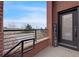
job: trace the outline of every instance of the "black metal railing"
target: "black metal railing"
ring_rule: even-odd
[[[4,56],[9,56],[12,51],[17,47],[19,46],[18,50],[20,47],[21,49],[21,54],[20,52],[21,56],[23,56],[24,45],[28,43],[32,42],[31,40],[33,40],[33,44],[32,46],[34,47],[35,43],[35,41],[39,40],[40,39],[48,36],[47,31],[47,29],[34,29],[32,30],[4,30],[4,51],[6,51],[4,54]],[[25,50],[27,50],[26,48]],[[27,40],[25,40],[25,39],[26,39]],[[29,42],[26,42],[27,41]],[[24,43],[25,41],[25,44]],[[17,43],[18,43],[18,44],[17,45]],[[31,50],[31,49],[30,48],[30,50]],[[29,51],[29,50],[28,49],[28,51]],[[7,53],[6,54],[6,52],[7,52]]]
[[[23,40],[28,39],[35,38],[36,40],[36,41],[47,36],[47,30],[45,29],[37,29],[35,30],[29,30],[31,31],[25,30],[4,30],[4,52],[7,52],[9,50],[18,43]],[[28,44],[30,42],[29,40]]]
[[[4,53],[4,57],[9,56],[9,53],[12,54],[12,53],[10,53],[13,49],[14,49],[21,44],[21,56],[23,57],[24,45],[25,40],[26,41],[33,40],[33,46],[32,44],[33,48],[32,49],[25,51],[27,52],[33,49],[35,45],[35,38],[30,39],[24,40],[21,41],[11,49],[5,54]]]

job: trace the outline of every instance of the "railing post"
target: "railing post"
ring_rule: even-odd
[[[23,58],[23,53],[24,45],[24,41],[22,41],[21,50],[21,55]]]
[[[35,40],[37,40],[37,30],[35,28]]]
[[[33,49],[35,46],[35,39],[33,39]]]

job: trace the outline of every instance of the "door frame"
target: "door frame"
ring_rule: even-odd
[[[59,11],[57,15],[58,17],[57,23],[58,27],[57,26],[58,33],[57,31],[58,37],[57,35],[58,39],[58,43],[59,43],[60,40],[59,39],[61,39],[61,35],[60,30],[63,28],[61,27],[63,26],[59,26],[60,22],[60,14],[65,14],[65,13],[69,14],[70,12],[77,11],[77,15],[74,17],[78,20],[75,22],[78,22],[77,27],[76,31],[77,30],[76,36],[77,34],[77,37],[75,38],[74,38],[73,34],[74,36],[74,33],[72,33],[73,38],[71,39],[77,39],[76,40],[76,44],[77,48],[76,50],[79,50],[79,42],[78,44],[79,40],[78,38],[79,38],[78,36],[79,34],[79,30],[78,32],[79,28],[78,25],[79,27],[79,16],[78,18],[79,14],[79,7],[77,6],[75,7],[68,9],[60,11]],[[62,23],[60,24],[62,25]],[[71,30],[73,31],[73,29]],[[73,20],[72,19],[72,21],[73,21]],[[73,27],[73,24],[72,25]],[[60,44],[58,44],[58,45],[59,45]],[[73,48],[72,47],[72,49],[73,49]]]
[[[78,25],[77,29],[78,31],[76,32],[78,33],[76,34],[79,35],[79,16],[78,18],[79,14],[79,5],[77,8],[77,13],[78,11],[77,15],[78,21]],[[77,50],[79,51],[79,36],[78,36],[77,36],[77,47],[78,49]]]

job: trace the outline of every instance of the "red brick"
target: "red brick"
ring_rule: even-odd
[[[1,17],[2,15],[2,19],[0,16],[0,55],[1,57],[3,52],[3,10],[2,12],[3,8],[3,3],[4,2],[0,1],[0,15]]]
[[[58,18],[56,17],[58,17],[57,14],[58,12],[66,9],[72,8],[78,6],[79,6],[79,1],[48,1],[47,4],[47,20],[48,32],[50,41],[50,45],[52,45],[54,43],[53,34],[54,34],[53,31],[53,24],[56,23],[56,22]]]

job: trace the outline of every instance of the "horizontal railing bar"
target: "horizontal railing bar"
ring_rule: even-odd
[[[22,33],[20,34],[19,35],[24,35],[35,34],[33,33]],[[18,34],[3,34],[7,36],[8,35],[16,35]]]
[[[12,32],[5,34],[4,32],[4,35],[13,35],[16,34],[14,35],[18,34],[14,32],[15,33],[10,33]],[[35,32],[31,32],[27,33],[19,33],[19,35],[22,34],[33,34]]]
[[[9,35],[20,34],[29,34],[27,33],[21,33],[23,32],[19,33],[14,33],[16,32],[12,33],[11,32],[6,34],[5,32],[4,35]],[[33,32],[28,32],[31,33],[35,33]]]
[[[26,39],[27,38],[27,39],[34,38],[36,37],[32,36],[32,37],[26,37],[20,38],[16,38],[13,40],[7,40],[12,38],[7,38],[4,42],[4,43],[11,42],[11,41],[16,42],[20,40]],[[37,36],[40,37],[40,36],[41,35]],[[45,35],[44,37],[46,37]]]
[[[10,42],[14,41],[12,42],[16,42],[23,39],[25,39],[27,38],[20,38],[22,39],[18,39],[12,40],[4,41],[4,43]],[[27,37],[28,38],[26,39],[34,38],[36,37]]]
[[[25,36],[28,37],[30,36],[28,35],[23,35],[23,36],[21,35],[19,36],[14,36],[5,38],[7,37],[3,38],[5,39],[9,39],[13,38],[22,37],[24,36],[25,38]],[[35,34],[31,34],[32,38],[34,35]]]
[[[20,30],[2,30],[5,31],[27,31],[38,30],[49,30],[47,29],[36,29],[26,30],[22,29]]]
[[[14,35],[6,36],[3,38],[12,37],[16,37],[27,36],[31,35],[32,36],[36,36],[34,34],[30,34],[28,35]]]
[[[21,41],[25,41],[34,40],[36,38],[32,38],[32,39],[23,40]]]
[[[4,44],[4,46],[7,46],[13,44],[19,43],[15,41],[14,43],[10,41],[11,43],[9,43],[9,40],[8,43],[7,42],[3,42],[7,44]],[[26,40],[28,40],[27,38]],[[29,43],[28,41],[27,43]],[[23,41],[23,40],[20,40]],[[18,39],[19,40],[19,39]],[[19,41],[20,42],[20,41]]]
[[[3,46],[7,46],[11,44],[11,43],[8,42],[8,45],[7,43],[6,41],[6,45]],[[20,41],[16,42],[13,43],[12,41],[13,45],[14,43],[18,43]],[[21,41],[22,41],[22,40],[21,39]],[[28,42],[27,41],[27,43],[28,43]]]
[[[8,42],[9,43],[5,42],[7,43],[3,45],[6,46],[14,44],[20,42],[19,40],[18,42],[13,42],[15,43],[12,42],[10,43]],[[27,43],[29,43],[28,41]],[[21,39],[21,41],[22,41],[22,40]]]

